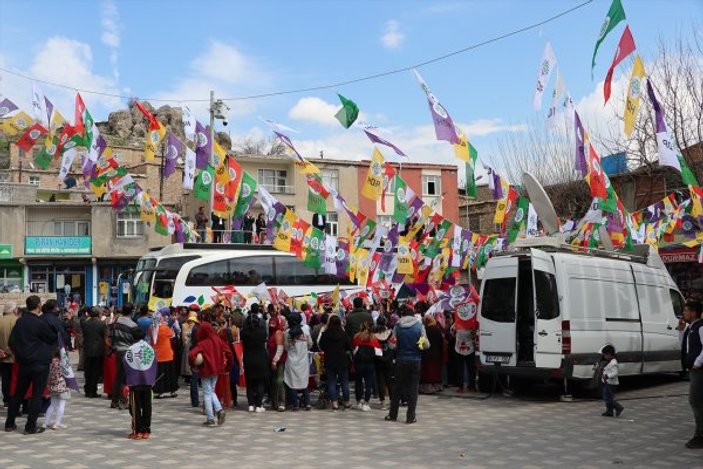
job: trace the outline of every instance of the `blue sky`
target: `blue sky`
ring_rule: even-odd
[[[0,67],[77,88],[144,98],[154,97],[177,100],[207,99],[210,88],[223,98],[329,84],[411,65],[536,22],[580,4],[579,0],[481,1],[249,1],[149,2],[127,1],[4,1],[0,2]],[[535,114],[531,102],[538,65],[546,40],[551,41],[561,71],[578,108],[584,107],[586,124],[599,119],[600,84],[611,61],[623,26],[619,26],[601,46],[593,82],[590,76],[590,55],[611,0],[598,0],[545,26],[418,69],[455,121],[465,129],[482,156],[490,161],[496,139],[511,129],[518,130]],[[451,146],[434,141],[429,111],[422,91],[408,72],[337,88],[256,100],[232,102],[228,129],[233,137],[269,135],[259,116],[273,119],[301,131],[291,136],[306,156],[315,156],[323,149],[327,157],[356,159],[371,156],[372,146],[359,130],[345,130],[330,118],[338,104],[335,91],[357,102],[365,119],[388,130],[386,137],[409,153],[412,161],[454,162]],[[622,0],[638,49],[646,62],[654,58],[659,37],[671,42],[678,31],[684,36],[703,35],[703,2],[692,0]],[[32,82],[1,72],[0,92],[22,105],[29,104]],[[98,119],[106,118],[108,112],[126,106],[126,100],[82,93],[87,106]],[[72,91],[41,84],[42,89],[66,115],[72,115]],[[629,75],[629,62],[618,69],[615,82],[624,83]],[[203,103],[190,103],[191,107],[206,120]],[[624,86],[616,87],[613,94],[624,93]],[[547,96],[541,114],[546,115]]]

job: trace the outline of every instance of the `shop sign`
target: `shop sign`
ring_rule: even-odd
[[[0,259],[8,259],[13,257],[13,245],[11,244],[0,244]]]
[[[25,255],[91,255],[91,236],[25,236]]]
[[[698,262],[697,252],[694,249],[689,251],[664,252],[660,252],[660,256],[663,262],[667,264],[672,263],[679,263]]]

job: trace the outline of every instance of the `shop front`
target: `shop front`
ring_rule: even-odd
[[[698,249],[682,247],[680,248],[662,249],[659,253],[661,258],[675,282],[685,298],[694,297],[699,299],[703,299],[703,264],[699,263],[698,258]]]
[[[129,288],[130,288],[128,272],[136,266],[137,259],[99,259],[97,263],[98,281],[98,294],[96,303],[105,306],[123,306],[128,300]]]

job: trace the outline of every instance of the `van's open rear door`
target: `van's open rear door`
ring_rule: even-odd
[[[516,352],[516,310],[518,261],[518,257],[501,256],[490,259],[485,269],[481,289],[481,297],[479,314],[481,363],[487,365],[496,363],[515,366],[517,361]]]
[[[546,252],[536,249],[531,249],[533,288],[535,311],[535,334],[534,338],[535,350],[534,357],[536,368],[557,368],[561,367],[562,339],[561,319],[554,263],[551,256]]]

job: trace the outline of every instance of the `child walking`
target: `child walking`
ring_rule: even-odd
[[[43,427],[55,430],[65,429],[68,427],[62,423],[62,420],[67,402],[70,398],[70,393],[61,369],[60,360],[60,352],[56,351],[53,356],[49,371],[48,382],[48,386],[50,393],[50,404],[46,412]]]
[[[615,400],[615,390],[619,384],[618,375],[618,363],[615,354],[615,348],[611,345],[606,345],[601,349],[603,366],[601,373],[603,386],[603,399],[606,406],[606,410],[602,415],[608,417],[614,416],[619,417],[625,408]]]
[[[129,407],[132,418],[132,433],[128,434],[128,439],[140,440],[149,438],[151,433],[152,401],[152,388],[156,379],[157,365],[156,354],[151,345],[144,340],[146,336],[145,332],[139,328],[134,328],[133,333],[135,343],[128,348],[124,357],[125,381],[129,389]]]

